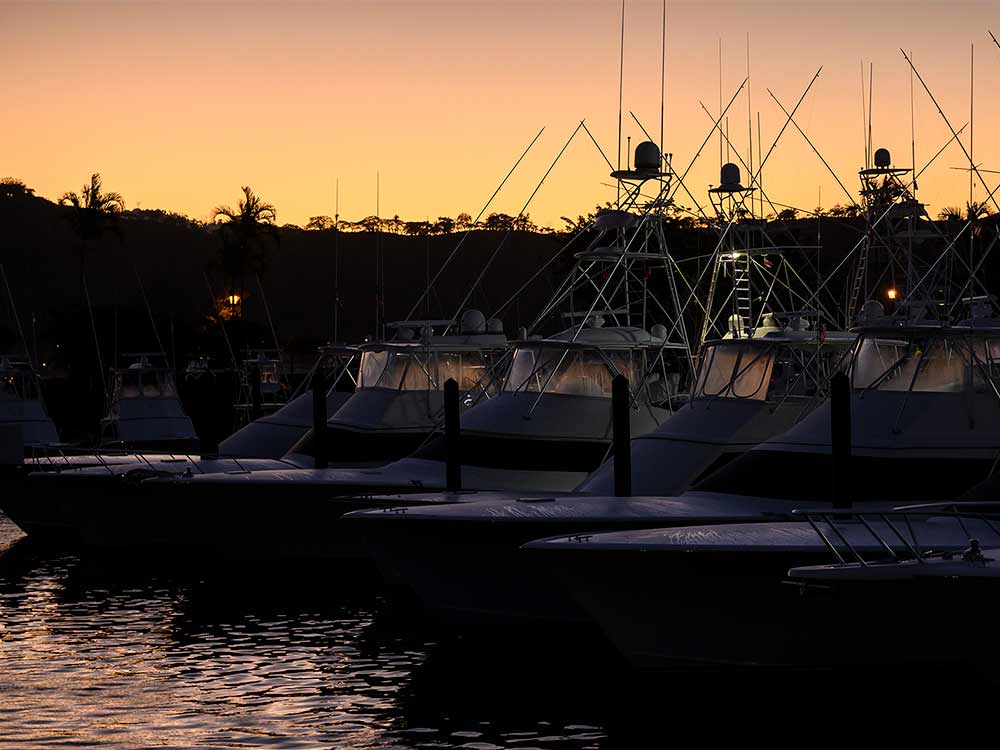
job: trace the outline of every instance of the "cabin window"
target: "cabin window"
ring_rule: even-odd
[[[855,387],[867,387],[884,391],[905,392],[911,389],[916,392],[960,392],[970,387],[977,391],[992,390],[992,384],[1000,373],[1000,341],[982,338],[939,337],[912,340],[906,344],[897,343],[886,346],[874,340],[868,340],[863,343],[855,363]],[[880,356],[875,356],[876,346],[882,349]]]
[[[142,393],[143,397],[150,398],[154,398],[160,396],[160,386],[157,371],[143,371],[140,376]]]
[[[460,392],[464,393],[471,392],[475,393],[485,390],[489,391],[491,383],[486,360],[481,352],[467,352],[465,353],[442,353],[438,355],[438,375],[441,389],[449,378],[455,379],[458,384]]]
[[[381,375],[384,370],[389,357],[389,353],[385,351],[377,352],[372,351],[362,353],[358,387],[360,388],[376,386]]]
[[[727,345],[710,346],[704,355],[695,390],[695,397],[715,397],[764,400],[767,396],[774,367],[774,352],[770,347]],[[775,374],[780,378],[787,374],[782,370]]]
[[[563,394],[610,398],[613,378],[619,373],[625,375],[634,385],[635,375],[630,352],[611,352],[603,356],[598,351],[586,350],[521,348],[515,354],[510,374],[505,385],[507,391],[545,392]]]
[[[490,388],[487,363],[483,353],[474,351],[465,353],[444,352],[440,353],[387,351],[383,352],[365,352],[362,358],[360,387],[370,388],[374,387],[410,391],[443,390],[444,382],[451,378],[455,378],[461,392],[476,391]]]
[[[141,384],[137,373],[133,372],[127,372],[119,376],[119,393],[121,398],[138,398],[141,393]]]
[[[871,387],[877,383],[880,378],[888,378],[893,377],[893,372],[902,362],[906,356],[906,344],[899,341],[883,341],[872,338],[866,338],[861,344],[852,366],[853,386],[862,389]]]
[[[173,373],[169,372],[163,372],[161,375],[161,380],[160,384],[161,396],[165,398],[174,398],[177,396],[175,383]]]

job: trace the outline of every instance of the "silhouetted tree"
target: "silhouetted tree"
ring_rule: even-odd
[[[237,290],[241,300],[240,315],[243,309],[242,301],[245,297],[246,277],[249,272],[260,273],[266,268],[270,252],[279,245],[279,237],[276,225],[276,209],[272,204],[264,202],[247,186],[242,186],[244,196],[235,209],[228,206],[217,206],[213,212],[213,221],[219,225],[221,241],[221,264],[230,284],[230,290]]]
[[[459,231],[466,231],[474,227],[473,217],[469,213],[459,213],[455,220],[454,228]]]
[[[370,216],[362,219],[355,223],[356,225],[361,227],[363,231],[376,232],[381,231],[384,227],[384,220],[376,216]]]
[[[34,193],[33,189],[27,187],[25,183],[21,180],[16,178],[7,177],[0,180],[0,200],[18,200],[33,197]]]
[[[456,229],[456,221],[450,217],[444,216],[440,216],[434,224],[433,229],[434,233],[439,234],[450,234]]]
[[[74,230],[81,241],[81,252],[85,256],[92,243],[101,238],[106,232],[111,231],[120,235],[120,215],[125,211],[125,201],[118,192],[102,192],[102,181],[99,173],[94,173],[89,184],[83,186],[80,193],[70,192],[64,193],[59,202],[63,205],[72,206],[74,210],[71,217]],[[81,263],[86,259],[81,256]]]
[[[335,222],[330,216],[327,215],[311,216],[306,226],[306,230],[326,230],[334,228]]]
[[[482,227],[487,230],[494,231],[505,231],[511,228],[515,218],[503,213],[495,212],[488,215],[482,222]]]
[[[416,236],[422,236],[431,234],[433,230],[434,225],[427,221],[417,221],[413,222],[404,222],[404,231],[407,235]]]

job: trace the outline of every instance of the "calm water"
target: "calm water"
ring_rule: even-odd
[[[18,542],[0,561],[0,747],[195,747],[214,748],[283,747],[586,748],[607,747],[610,739],[599,721],[599,680],[579,684],[580,671],[511,656],[522,649],[457,642],[442,644],[413,629],[416,618],[395,614],[375,586],[343,586],[318,576],[307,586],[295,586],[288,578],[255,582],[256,576],[165,572],[109,559],[98,561],[36,550]],[[0,545],[6,546],[20,534],[0,515]]]
[[[797,673],[676,673],[639,680],[596,639],[548,639],[502,632],[477,638],[445,636],[391,602],[378,587],[330,564],[303,581],[301,570],[282,573],[248,569],[210,573],[112,558],[98,560],[36,550],[21,540],[0,557],[0,748],[100,747],[105,748],[465,748],[472,750],[551,748],[566,749],[663,746],[666,742],[773,740],[776,729],[814,731],[818,717],[851,696],[876,693],[883,708],[893,695],[908,696],[907,685],[933,685],[936,703],[956,695],[966,710],[969,695],[995,695],[995,687],[956,691],[947,686],[966,684],[952,676],[879,674],[845,678]],[[0,551],[21,535],[0,515]],[[851,722],[851,713],[839,715],[838,725],[845,730]],[[859,725],[867,728],[867,712],[860,712]]]

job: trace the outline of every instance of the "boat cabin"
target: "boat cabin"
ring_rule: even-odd
[[[101,445],[141,449],[161,448],[183,451],[196,449],[197,437],[192,422],[183,409],[178,392],[173,369],[169,368],[161,354],[141,353],[127,356],[133,360],[129,365],[111,369],[109,405],[106,415],[101,421]]]

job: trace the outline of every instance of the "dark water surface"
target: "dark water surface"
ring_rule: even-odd
[[[0,514],[0,748],[465,748],[472,750],[551,748],[572,750],[712,743],[811,736],[834,712],[839,728],[869,728],[873,699],[884,718],[894,696],[908,713],[914,685],[940,708],[949,697],[957,695],[966,711],[970,694],[996,696],[996,685],[974,689],[950,676],[888,672],[863,675],[680,672],[641,678],[623,666],[600,638],[501,631],[473,636],[442,633],[393,601],[378,583],[331,563],[281,571],[246,568],[209,571],[175,560],[153,564],[136,559],[84,557],[34,547]]]
[[[337,580],[345,574],[331,564],[327,575],[314,571],[306,585],[289,575],[268,578],[251,569],[208,574],[158,565],[152,568],[116,558],[93,559],[35,549],[20,541],[0,560],[0,747],[177,747],[226,748],[275,747],[594,748],[607,746],[608,734],[598,721],[596,683],[580,685],[578,670],[565,671],[565,664],[537,664],[537,656],[521,659],[509,644],[437,643],[416,618],[393,611],[377,584],[355,585]],[[0,548],[20,534],[0,515]]]

